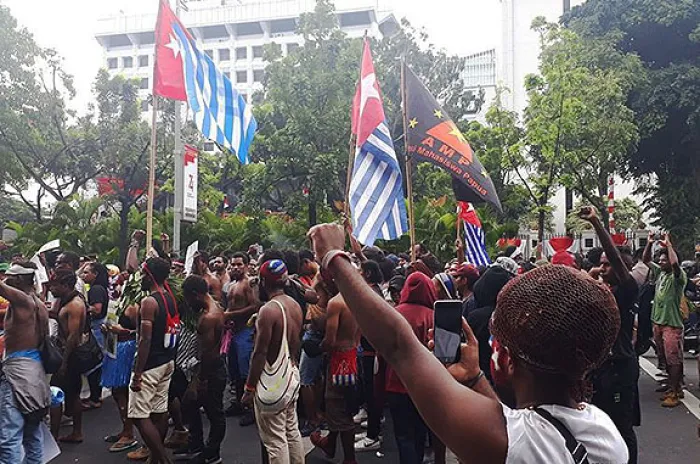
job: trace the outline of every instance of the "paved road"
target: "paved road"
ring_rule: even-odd
[[[643,370],[640,379],[640,393],[642,404],[643,424],[638,430],[640,457],[639,462],[643,464],[684,464],[700,462],[700,440],[697,429],[700,418],[700,401],[692,396],[700,397],[696,360],[688,358],[685,365],[687,394],[686,405],[670,410],[660,408],[658,398],[659,394],[654,392],[657,384],[654,378]],[[101,437],[118,430],[118,417],[113,402],[108,398],[102,409],[85,413],[85,442],[80,445],[65,445],[61,456],[55,459],[52,464],[74,464],[78,463],[121,464],[127,461],[124,455],[109,453]],[[258,437],[254,427],[241,428],[233,417],[226,422],[228,427],[222,455],[225,464],[256,464],[261,462]],[[399,463],[395,444],[390,434],[390,424],[386,423],[385,430],[384,458],[379,458],[373,453],[358,454],[358,463],[363,464]],[[310,452],[307,456],[307,463],[316,464],[327,462],[320,451],[311,449],[311,444],[307,443]],[[649,362],[642,362],[649,370],[655,363],[655,359],[649,357]],[[340,462],[342,458],[339,447],[335,462]]]

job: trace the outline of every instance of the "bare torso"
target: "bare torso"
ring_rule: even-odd
[[[287,338],[289,349],[293,359],[298,362],[301,348],[301,340],[300,336],[302,328],[302,312],[300,307],[296,301],[287,295],[280,295],[272,299],[284,305],[287,321]],[[283,314],[278,304],[272,302],[266,303],[266,310],[274,311],[274,320],[270,343],[270,347],[267,353],[267,360],[268,364],[273,364],[278,357],[282,342],[282,333],[284,325]]]
[[[69,323],[71,318],[78,318],[78,330],[82,333],[83,328],[85,327],[86,309],[85,303],[79,296],[75,296],[70,302],[60,308],[58,315],[59,331],[59,339],[65,344],[71,334]]]
[[[251,287],[252,284],[250,278],[247,276],[231,285],[228,294],[228,311],[237,311],[254,305],[258,299],[257,296],[257,287],[255,288]],[[251,314],[245,314],[237,315],[232,317],[235,327],[239,328],[244,327],[250,317]]]
[[[359,343],[360,337],[360,329],[355,319],[346,304],[341,294],[338,294],[329,301],[329,305],[334,310],[339,310],[338,326],[336,336],[335,349],[341,351],[346,351],[350,349],[356,348]]]
[[[216,304],[212,304],[209,309],[200,316],[197,328],[197,333],[200,350],[200,360],[204,366],[218,364],[221,359],[220,352],[221,340],[224,327],[224,323],[223,310]]]
[[[48,314],[43,304],[37,298],[32,296],[27,305],[10,305],[5,316],[5,345],[6,353],[11,353],[24,350],[37,349],[41,342],[41,337],[48,332]],[[43,331],[38,329],[43,327]]]

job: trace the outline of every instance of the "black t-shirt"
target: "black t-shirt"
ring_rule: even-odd
[[[629,278],[628,280],[612,288],[613,294],[620,312],[621,324],[619,332],[612,349],[612,360],[618,360],[636,358],[636,353],[632,342],[635,316],[636,310],[635,306],[637,302],[639,293],[638,285],[633,278]]]
[[[110,301],[108,293],[105,287],[101,285],[91,285],[87,297],[89,306],[93,306],[97,304],[102,304],[102,306],[100,314],[96,316],[91,316],[95,319],[102,319],[107,316],[109,301]]]

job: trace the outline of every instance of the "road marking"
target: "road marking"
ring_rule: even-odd
[[[684,394],[685,398],[680,400],[692,414],[700,421],[700,400],[688,390],[684,388]],[[640,367],[650,376],[655,380],[659,378],[656,376],[662,372],[651,362],[645,358],[641,357],[639,359]]]

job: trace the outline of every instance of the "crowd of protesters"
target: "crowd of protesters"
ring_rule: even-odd
[[[640,425],[638,356],[654,346],[663,372],[661,406],[677,407],[683,395],[683,330],[688,304],[686,293],[698,266],[680,262],[669,236],[651,235],[641,254],[616,245],[592,208],[583,208],[579,216],[592,224],[602,246],[583,257],[560,256],[553,263],[545,259],[525,261],[511,249],[496,257],[492,265],[479,268],[464,262],[463,244],[457,241],[456,259],[444,265],[420,243],[410,254],[394,254],[356,243],[348,223],[317,226],[309,232],[311,250],[279,251],[252,245],[249,250],[211,255],[200,249],[189,266],[169,254],[167,235],[142,257],[144,232],[134,232],[123,269],[66,251],[45,252],[37,256],[48,277],[42,281],[38,263],[18,257],[0,267],[0,347],[5,352],[0,379],[0,463],[17,463],[23,446],[27,463],[42,463],[41,423],[50,415],[50,431],[62,446],[83,442],[82,412],[102,409],[103,388],[110,390],[121,420],[121,430],[105,438],[109,452],[125,452],[129,459],[160,463],[183,460],[194,463],[219,463],[226,436],[226,416],[239,416],[241,427],[256,424],[266,463],[300,463],[306,460],[301,437],[306,437],[330,459],[340,454],[345,464],[356,463],[356,453],[382,450],[387,410],[401,463],[421,464],[428,453],[436,464],[444,464],[449,449],[461,462],[502,463],[637,462],[636,426]],[[461,300],[465,340],[458,363],[444,366],[433,355],[434,303],[439,300]],[[134,281],[141,292],[136,300],[123,304]],[[61,389],[64,400],[52,403],[49,385]],[[208,437],[203,436],[202,411],[210,423]],[[71,434],[60,435],[60,428],[72,423]]]

